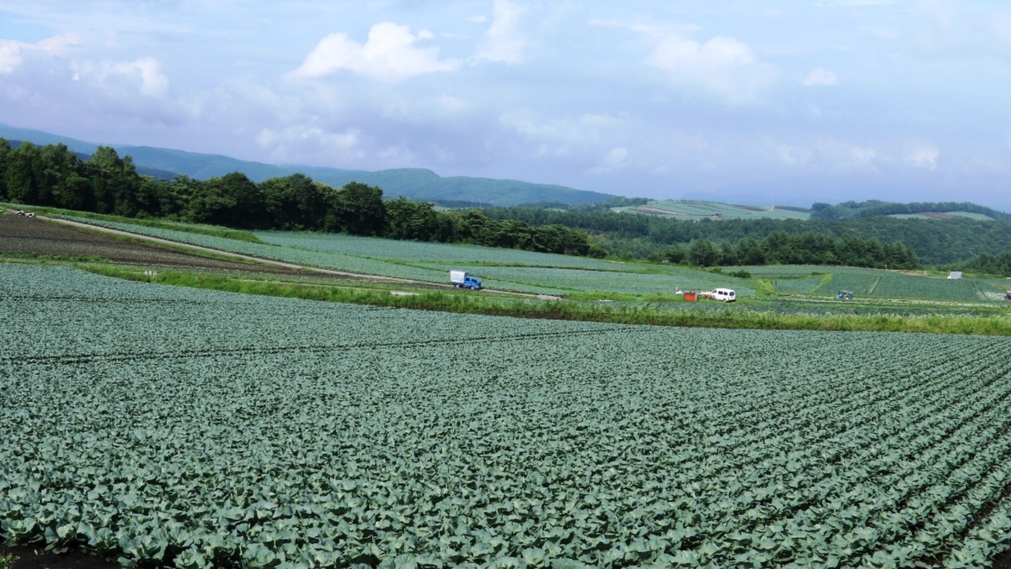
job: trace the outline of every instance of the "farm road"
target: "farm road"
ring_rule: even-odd
[[[169,240],[60,218],[38,216],[31,220],[18,217],[19,222],[28,223],[50,223],[144,241],[149,243],[187,249],[198,253],[211,254],[233,258],[244,261],[250,261],[263,265],[285,269],[295,272],[310,272],[333,277],[365,279],[377,281],[415,285],[430,287],[453,288],[453,285],[390,277],[349,272],[284,262]],[[485,289],[486,292],[553,300],[563,300],[559,297],[499,290]],[[52,252],[55,255],[72,253]]]

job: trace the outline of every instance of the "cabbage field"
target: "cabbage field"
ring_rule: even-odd
[[[952,281],[942,276],[929,276],[877,269],[829,266],[761,266],[735,267],[726,270],[745,269],[754,277],[769,280],[778,292],[827,296],[834,296],[838,290],[849,290],[854,292],[857,298],[885,298],[918,299],[963,302],[1000,302],[1007,290],[1011,289],[1011,282],[1005,279],[987,278],[964,278]]]
[[[447,284],[449,269],[468,270],[484,278],[484,286],[494,289],[538,294],[559,295],[578,293],[599,293],[672,294],[678,290],[710,290],[717,287],[733,287],[742,295],[752,295],[754,290],[746,279],[675,266],[630,264],[579,257],[467,245],[430,243],[318,233],[294,232],[259,232],[255,234],[265,243],[254,243],[189,232],[106,220],[61,216],[72,220],[164,239],[274,260],[358,273]]]
[[[288,569],[323,567],[983,567],[1011,546],[1011,344],[1003,337],[663,328],[424,312],[235,294],[122,281],[60,267],[0,264],[0,542],[84,547],[134,563],[196,569],[223,566]]]

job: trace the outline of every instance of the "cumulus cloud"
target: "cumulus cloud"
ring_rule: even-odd
[[[294,160],[305,160],[307,154],[315,159],[361,159],[364,155],[360,148],[362,134],[356,129],[349,129],[343,132],[329,132],[317,126],[290,126],[281,130],[266,128],[262,130],[256,138],[257,145],[269,152],[271,159],[277,162],[284,163]]]
[[[21,42],[2,40],[0,43],[0,73],[7,74],[11,73],[22,63],[23,59],[21,54],[22,46]]]
[[[703,42],[696,41],[681,33],[668,33],[659,40],[646,60],[647,63],[670,73],[672,78],[679,83],[699,86],[732,102],[741,102],[754,96],[758,90],[768,82],[768,69],[759,62],[749,46],[745,43],[730,37],[717,36]]]
[[[22,65],[26,54],[37,53],[49,55],[58,55],[63,53],[67,48],[76,44],[78,40],[75,35],[64,35],[46,39],[34,44],[10,40],[0,40],[0,74],[9,74]]]
[[[828,86],[837,84],[837,76],[835,72],[817,66],[807,77],[803,82],[804,86],[826,85]]]
[[[131,62],[105,62],[101,63],[79,62],[74,64],[74,79],[78,81],[90,80],[111,90],[118,90],[127,93],[138,93],[150,97],[159,97],[167,93],[169,82],[167,77],[162,73],[159,62],[152,58],[141,58]]]
[[[460,61],[449,59],[439,59],[438,47],[420,47],[417,42],[434,39],[434,34],[424,29],[416,35],[412,34],[409,27],[387,22],[382,22],[372,26],[365,44],[356,43],[344,33],[334,33],[324,37],[308,55],[294,75],[303,78],[316,78],[344,70],[382,81],[395,82],[419,75],[436,72],[453,71],[459,67]]]
[[[165,94],[168,88],[168,79],[161,71],[159,62],[151,58],[142,58],[132,62],[118,64],[112,67],[112,72],[127,75],[135,75],[139,77],[141,82],[140,87],[140,91],[143,95],[150,96],[159,96]]]
[[[526,38],[519,28],[519,18],[525,10],[521,7],[505,0],[496,0],[493,7],[493,16],[491,25],[483,37],[476,59],[511,64],[520,63],[523,59],[523,51],[527,42]]]

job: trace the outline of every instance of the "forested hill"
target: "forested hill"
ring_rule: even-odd
[[[811,220],[832,221],[853,218],[869,218],[879,216],[916,215],[938,219],[951,218],[953,213],[972,215],[993,220],[1011,221],[1011,214],[968,202],[918,202],[905,204],[872,200],[861,202],[849,201],[834,205],[823,203],[817,203],[812,206]]]
[[[521,181],[468,177],[443,177],[430,170],[418,168],[409,168],[373,171],[291,165],[274,165],[241,160],[221,155],[205,154],[141,146],[107,145],[122,156],[130,156],[137,170],[164,179],[181,174],[197,180],[204,180],[239,172],[258,183],[269,179],[301,174],[333,187],[339,187],[354,182],[381,187],[387,197],[405,196],[415,201],[441,202],[446,201],[483,203],[504,206],[548,200],[570,205],[593,203],[615,197],[608,194],[581,190],[550,184],[540,184]],[[0,125],[0,137],[10,141],[27,141],[39,146],[63,144],[72,151],[88,156],[97,151],[100,145],[48,133]]]
[[[810,232],[838,238],[849,235],[889,243],[900,242],[912,249],[923,264],[938,265],[964,261],[981,254],[997,255],[1011,248],[1011,219],[984,221],[963,217],[953,217],[949,219],[906,219],[881,215],[870,217],[849,217],[835,221],[758,219],[691,222],[655,216],[594,210],[539,209],[518,207],[508,208],[483,208],[483,214],[494,219],[519,219],[531,224],[557,224],[605,236],[614,241],[611,250],[623,247],[635,252],[635,256],[662,256],[664,248],[705,238],[715,244],[736,243],[747,238],[762,240],[774,231],[782,231],[794,236]]]

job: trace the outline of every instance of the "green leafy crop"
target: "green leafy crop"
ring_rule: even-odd
[[[0,287],[0,543],[87,547],[138,564],[200,569],[226,565],[241,567],[625,567],[812,567],[975,566],[1011,547],[1011,381],[1011,344],[1001,337],[656,328],[421,312],[204,291],[121,281],[59,267],[1,265]]]

